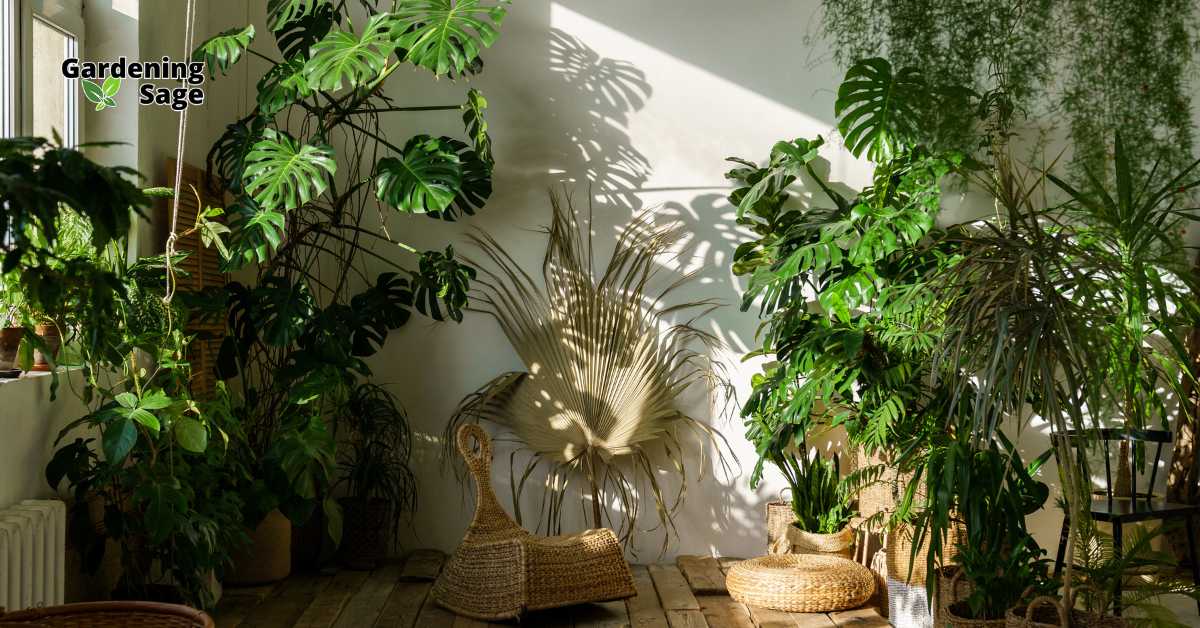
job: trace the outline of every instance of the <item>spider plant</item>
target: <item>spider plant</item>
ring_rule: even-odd
[[[665,306],[662,300],[692,277],[685,274],[654,295],[650,286],[657,277],[660,257],[668,254],[680,239],[678,226],[656,227],[645,214],[634,218],[622,231],[610,261],[597,276],[591,241],[582,235],[574,207],[551,193],[552,216],[542,270],[544,288],[519,266],[497,241],[482,232],[471,237],[492,264],[479,266],[477,304],[497,321],[527,369],[501,375],[464,400],[447,428],[445,443],[454,443],[452,436],[461,422],[486,420],[510,431],[531,455],[523,470],[512,466],[514,500],[520,521],[520,498],[535,469],[543,465],[547,474],[541,508],[549,530],[560,530],[563,501],[572,483],[582,481],[581,499],[591,501],[592,523],[597,527],[612,523],[622,541],[627,541],[642,510],[644,496],[651,497],[660,523],[667,531],[664,550],[674,528],[673,515],[683,496],[690,465],[696,458],[686,452],[685,434],[695,435],[714,449],[716,463],[726,466],[719,433],[680,410],[678,397],[697,384],[713,392],[725,383],[707,353],[718,341],[691,323],[717,305],[711,300]],[[681,486],[672,499],[660,482],[665,473],[678,477]],[[671,315],[692,311],[688,322],[671,323]],[[696,465],[702,477],[706,466],[703,445]],[[618,522],[605,506],[613,506],[622,515]]]

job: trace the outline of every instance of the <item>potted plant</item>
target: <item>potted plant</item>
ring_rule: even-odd
[[[347,493],[340,501],[343,514],[343,540],[338,552],[341,563],[353,569],[371,570],[378,566],[397,545],[400,515],[415,511],[417,495],[415,479],[408,465],[412,444],[407,419],[396,397],[379,385],[364,382],[353,388],[344,410],[337,416],[337,428],[346,432],[339,436],[344,439],[339,451],[339,483]]]
[[[1049,575],[1050,560],[1029,534],[1025,524],[1025,516],[1042,508],[1049,494],[1049,488],[1033,477],[1053,452],[1048,451],[1026,466],[1010,441],[998,430],[995,440],[980,446],[963,437],[952,437],[931,452],[925,471],[936,477],[949,460],[965,456],[964,478],[954,486],[954,493],[935,496],[934,501],[948,499],[965,522],[966,538],[956,544],[956,564],[939,569],[937,617],[939,626],[943,623],[958,627],[1003,625],[1009,609],[1036,596],[1055,592],[1059,586]],[[928,529],[928,519],[937,516],[931,509],[917,516],[919,529]]]
[[[841,475],[838,454],[825,458],[816,453],[811,456],[803,439],[796,447],[773,452],[769,455],[773,463],[783,474],[790,493],[790,502],[774,502],[768,505],[769,552],[774,553],[813,553],[852,557],[854,536],[849,524],[855,514],[848,485]]]

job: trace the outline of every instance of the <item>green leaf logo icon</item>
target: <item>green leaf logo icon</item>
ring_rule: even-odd
[[[101,85],[89,79],[81,79],[81,85],[85,96],[88,100],[96,105],[95,110],[99,111],[117,106],[114,96],[119,92],[122,80],[114,77],[108,77]]]

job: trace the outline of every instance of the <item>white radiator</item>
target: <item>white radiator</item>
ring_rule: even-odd
[[[0,609],[11,611],[34,607],[57,605],[64,603],[65,572],[66,505],[60,500],[26,500],[17,505],[0,510]]]

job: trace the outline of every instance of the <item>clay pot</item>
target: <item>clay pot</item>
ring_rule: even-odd
[[[291,572],[291,546],[292,526],[291,521],[278,510],[272,510],[250,534],[250,544],[236,552],[233,557],[233,568],[224,580],[225,584],[233,586],[252,586],[272,583],[285,579]]]
[[[35,332],[43,341],[49,350],[50,356],[49,360],[42,351],[35,349],[33,353],[33,362],[32,371],[46,372],[54,370],[50,360],[57,357],[61,348],[61,337],[58,328],[52,324],[38,324],[35,329]]]
[[[372,570],[379,566],[387,556],[389,523],[388,518],[390,511],[388,500],[374,498],[365,500],[361,499],[345,498],[340,501],[343,513],[343,534],[338,553],[339,562],[348,568],[354,570]]]
[[[8,328],[0,329],[0,370],[16,368],[16,364],[20,342],[23,335],[24,329],[20,327],[10,327]]]

